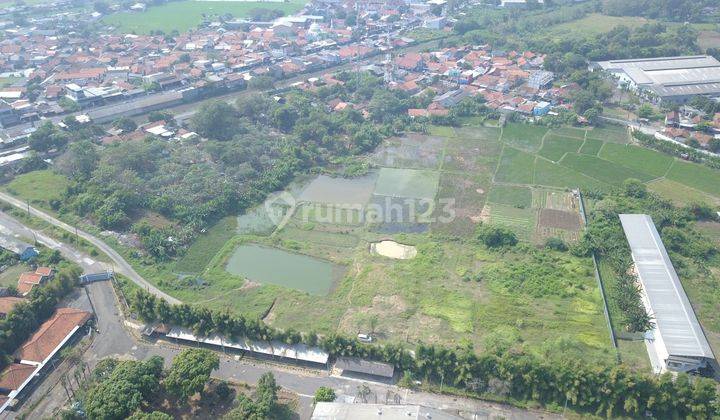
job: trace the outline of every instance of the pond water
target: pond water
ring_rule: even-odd
[[[325,175],[320,175],[311,181],[304,189],[300,195],[299,201],[305,201],[318,203],[337,204],[358,204],[363,206],[367,204],[374,190],[377,177],[377,172],[373,171],[364,176],[353,178],[332,177]]]
[[[316,295],[325,295],[329,293],[335,280],[340,278],[343,273],[343,267],[326,261],[274,248],[266,247],[254,244],[239,245],[229,259],[226,268],[229,273],[247,278],[252,281],[263,284],[272,284],[307,292]]]

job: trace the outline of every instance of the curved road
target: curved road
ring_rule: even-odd
[[[116,251],[102,240],[88,233],[67,224],[42,211],[30,206],[29,209],[31,215],[38,217],[51,224],[73,234],[77,233],[78,236],[89,242],[109,257],[114,263],[116,267],[116,271],[125,276],[142,288],[156,296],[161,298],[173,304],[179,304],[183,302],[163,292],[139,275],[125,259]],[[25,211],[28,211],[28,205],[22,201],[15,198],[5,193],[0,192],[0,200],[4,201],[12,205]]]

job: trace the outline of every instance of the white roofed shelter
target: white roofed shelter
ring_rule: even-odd
[[[693,372],[708,368],[717,369],[717,363],[709,344],[674,268],[658,232],[650,216],[643,214],[620,214],[620,220],[631,250],[636,272],[642,289],[643,302],[655,325],[653,329],[646,334],[646,344],[654,372],[661,373],[666,371]]]

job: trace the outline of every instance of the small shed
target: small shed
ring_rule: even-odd
[[[38,251],[35,247],[16,238],[11,236],[5,235],[0,234],[0,247],[5,249],[16,254],[19,258],[23,262],[31,260],[39,255]]]
[[[335,368],[342,370],[342,374],[349,373],[388,379],[392,378],[394,375],[394,366],[390,364],[374,361],[370,361],[355,357],[338,357],[335,364]]]

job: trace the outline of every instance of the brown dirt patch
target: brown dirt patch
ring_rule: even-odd
[[[541,209],[538,222],[539,225],[544,227],[562,229],[572,231],[580,231],[581,225],[579,214],[566,211],[551,209]]]

